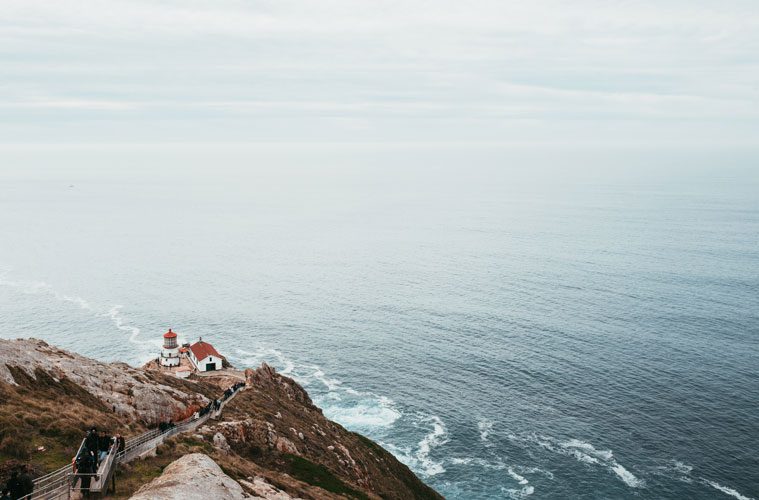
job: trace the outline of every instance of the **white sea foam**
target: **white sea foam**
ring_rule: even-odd
[[[523,476],[514,471],[513,467],[509,467],[507,471],[512,478],[517,481],[522,488],[520,489],[504,489],[510,498],[517,499],[524,498],[534,493],[534,487],[530,485],[528,480]]]
[[[468,457],[463,458],[452,458],[447,461],[454,465],[458,465],[475,466],[487,469],[494,470],[503,470],[507,468],[507,465],[500,461],[492,463],[484,459],[480,458]]]
[[[325,399],[321,399],[316,402],[324,407],[325,416],[349,428],[358,429],[362,429],[382,427],[389,427],[400,418],[400,412],[391,407],[381,403],[377,404],[373,402],[361,403],[351,406],[342,406],[325,401]]]
[[[480,440],[487,446],[492,446],[492,443],[489,442],[489,437],[492,431],[494,423],[492,420],[483,420],[478,422],[478,427],[480,435]]]
[[[643,480],[639,479],[627,470],[621,465],[616,463],[610,467],[627,485],[634,488],[638,488],[643,487],[645,483]]]
[[[445,471],[442,463],[433,461],[429,456],[432,449],[448,442],[448,434],[444,423],[439,417],[435,416],[425,417],[425,420],[431,422],[433,427],[431,432],[424,437],[419,443],[418,450],[416,454],[417,459],[422,465],[427,475],[433,475],[441,473]]]
[[[510,433],[508,438],[514,441],[532,442],[549,451],[572,457],[583,463],[600,466],[606,468],[612,472],[629,487],[636,488],[645,488],[645,481],[640,479],[615,460],[611,450],[598,450],[590,443],[575,439],[560,441],[548,436],[531,434],[525,437],[520,437]]]
[[[534,467],[514,466],[515,470],[516,470],[521,474],[539,474],[543,475],[549,479],[554,479],[554,476],[552,472],[540,468]]]
[[[513,478],[521,485],[527,485],[529,481],[523,476],[522,476],[514,471],[512,467],[509,467],[507,473]]]
[[[703,479],[703,482],[720,491],[739,500],[753,500],[752,498],[747,496],[743,495],[734,489],[722,485],[713,481]]]
[[[690,474],[693,469],[693,467],[682,462],[674,460],[673,463],[674,469],[678,472],[682,474]]]
[[[668,465],[656,467],[656,474],[663,475],[685,483],[692,483],[693,479],[690,475],[693,469],[693,467],[677,460],[672,460]]]
[[[465,458],[451,458],[450,461],[452,464],[461,465],[467,465],[472,464],[475,459],[471,458],[472,457],[469,457]]]
[[[502,488],[502,491],[507,494],[509,498],[516,499],[521,499],[531,495],[535,492],[533,485],[527,485],[520,489],[510,489]]]
[[[445,468],[442,461],[435,461],[430,456],[433,449],[448,442],[448,435],[446,427],[442,420],[436,416],[428,416],[417,414],[418,421],[414,423],[418,426],[432,425],[429,433],[425,435],[416,447],[400,446],[387,442],[380,442],[380,444],[393,454],[402,462],[417,472],[425,476],[433,476],[445,472]],[[469,459],[460,459],[467,463]]]
[[[27,294],[44,294],[49,295],[61,301],[73,303],[77,305],[82,309],[92,309],[91,305],[84,299],[78,296],[73,296],[60,292],[54,287],[46,282],[40,281],[37,282],[8,280],[4,274],[0,278],[0,285],[17,289]]]
[[[611,450],[597,450],[592,444],[575,439],[571,439],[568,441],[560,443],[562,447],[566,448],[582,450],[593,456],[606,461],[609,461],[613,459],[613,454]]]
[[[139,344],[138,337],[141,331],[138,327],[128,324],[121,313],[122,305],[115,305],[103,316],[109,317],[113,322],[117,329],[129,333],[129,341],[135,343]]]

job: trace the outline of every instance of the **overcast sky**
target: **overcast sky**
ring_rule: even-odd
[[[489,142],[530,143],[757,145],[759,138],[759,2],[755,0],[556,1],[546,0],[515,1],[257,0],[97,1],[3,0],[0,6],[0,143],[321,141],[326,142]]]

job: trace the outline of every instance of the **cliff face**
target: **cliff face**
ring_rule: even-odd
[[[299,384],[264,365],[245,371],[247,387],[225,406],[221,419],[211,420],[189,435],[181,433],[157,449],[156,456],[121,466],[117,474],[117,497],[127,497],[142,487],[136,498],[193,498],[188,494],[175,495],[179,484],[192,484],[193,478],[206,477],[215,484],[224,486],[226,493],[211,498],[441,498],[437,493],[419,480],[409,469],[379,445],[327,419]],[[103,363],[56,348],[37,340],[0,340],[0,477],[5,464],[16,462],[31,463],[38,475],[69,463],[86,429],[92,425],[127,436],[138,434],[159,421],[181,418],[217,396],[230,384],[223,378],[206,377],[183,381],[153,370],[137,369],[121,363]],[[165,475],[146,485],[163,471]]]

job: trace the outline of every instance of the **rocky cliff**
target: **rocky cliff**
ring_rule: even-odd
[[[225,406],[221,419],[211,420],[194,432],[177,435],[158,448],[153,456],[121,466],[117,473],[117,497],[156,498],[190,498],[196,481],[220,490],[207,493],[203,498],[441,498],[437,493],[418,479],[409,469],[376,443],[327,419],[301,386],[267,366],[245,370],[246,388]],[[182,418],[215,397],[230,384],[228,377],[195,377],[184,381],[154,370],[134,368],[122,363],[102,363],[49,345],[39,340],[0,340],[0,476],[13,463],[30,463],[37,475],[69,463],[86,428],[93,425],[127,436],[138,434],[162,421]]]

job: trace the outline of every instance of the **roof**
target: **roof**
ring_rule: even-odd
[[[165,338],[176,338],[177,336],[178,335],[174,332],[173,332],[171,328],[162,336]]]
[[[210,344],[201,340],[189,346],[193,354],[199,361],[204,359],[209,356],[215,356],[219,358],[222,357],[211,344]]]

